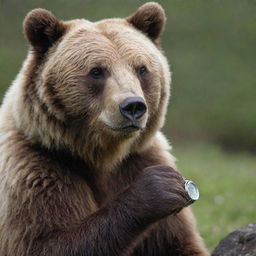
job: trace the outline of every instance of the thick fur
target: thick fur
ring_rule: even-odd
[[[48,10],[36,9],[29,13],[24,22],[24,33],[31,46],[28,56],[19,74],[7,93],[0,111],[0,256],[43,256],[56,255],[60,256],[103,255],[140,255],[207,256],[207,252],[196,229],[193,216],[189,208],[185,208],[188,204],[188,199],[184,190],[184,179],[175,169],[174,158],[170,155],[168,143],[159,130],[163,126],[169,95],[170,74],[168,64],[157,42],[165,24],[165,15],[163,10],[157,3],[148,3],[139,8],[135,14],[125,19],[108,19],[93,23],[86,20],[58,21]],[[125,132],[121,129],[129,122],[120,114],[119,105],[126,97],[142,97],[147,107],[147,111],[137,122],[139,130],[132,132]],[[101,66],[102,76],[96,79],[91,74],[91,69]],[[147,72],[142,74],[138,73],[139,67],[147,67]]]

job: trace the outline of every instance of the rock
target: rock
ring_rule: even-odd
[[[216,247],[212,254],[212,256],[256,256],[256,223],[255,223],[234,231],[230,233],[230,234],[220,241],[219,245]]]

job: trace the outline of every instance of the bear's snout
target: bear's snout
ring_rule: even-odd
[[[122,115],[122,116],[131,121],[135,121],[142,117],[146,112],[147,111],[147,107],[145,102],[143,98],[139,97],[127,97],[119,106],[120,111]]]

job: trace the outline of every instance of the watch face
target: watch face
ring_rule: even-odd
[[[195,183],[191,181],[187,180],[185,183],[185,189],[191,199],[194,200],[194,201],[199,199],[199,191]]]

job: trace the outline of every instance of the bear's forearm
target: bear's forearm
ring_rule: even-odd
[[[150,223],[143,218],[142,213],[138,211],[139,206],[126,192],[117,198],[117,199],[88,217],[79,225],[66,232],[59,232],[55,234],[43,245],[36,247],[39,248],[33,251],[37,252],[30,255],[44,256],[48,255],[69,256],[84,256],[95,255],[99,256],[104,255],[104,256],[127,255],[136,245],[143,232],[149,227]]]

